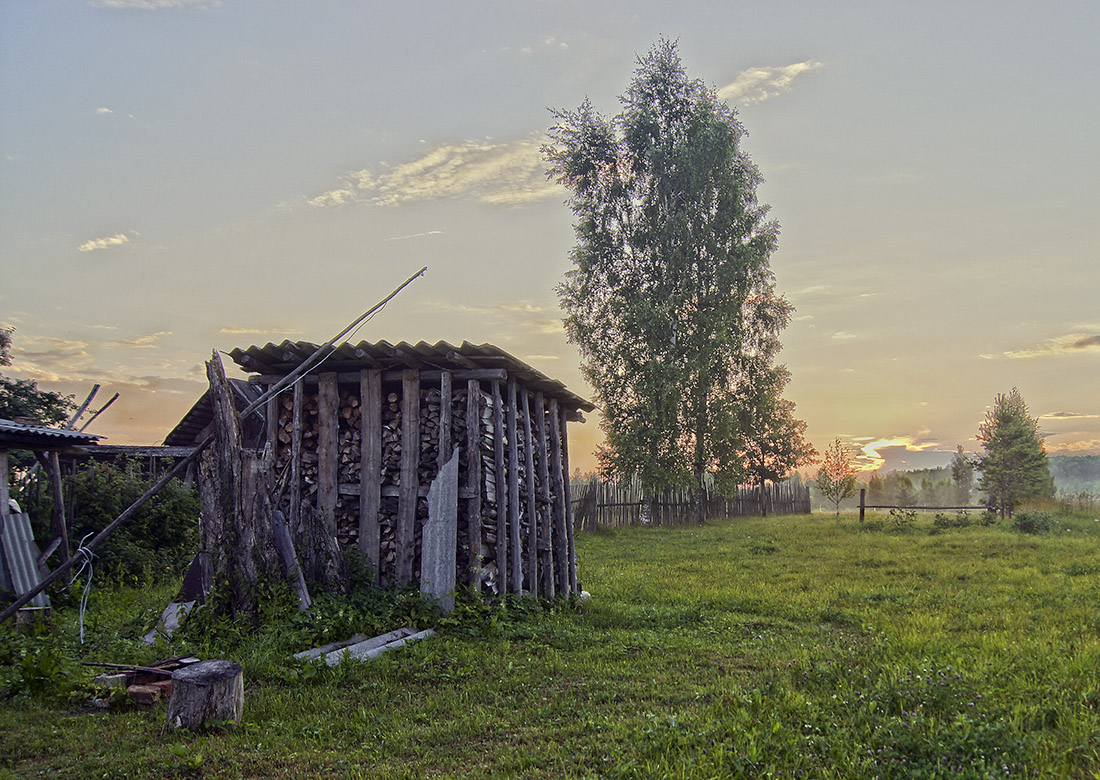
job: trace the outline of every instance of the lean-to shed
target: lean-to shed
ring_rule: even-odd
[[[384,584],[406,585],[421,580],[422,572],[440,564],[436,529],[426,554],[424,525],[429,521],[428,491],[445,464],[457,457],[457,491],[442,490],[443,505],[434,504],[433,530],[439,522],[457,523],[441,560],[454,561],[455,581],[490,593],[525,592],[549,596],[569,594],[576,589],[575,551],[568,488],[567,422],[584,420],[580,414],[594,405],[492,344],[364,343],[336,345],[330,355],[267,405],[265,441],[272,443],[280,504],[292,527],[298,526],[304,506],[317,511],[343,545],[359,547]],[[318,350],[314,343],[286,342],[233,350],[229,356],[251,376],[250,383],[265,388],[274,385]]]

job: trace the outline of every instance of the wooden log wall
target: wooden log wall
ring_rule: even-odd
[[[427,491],[442,465],[457,448],[459,455],[459,499],[456,544],[456,582],[485,593],[526,592],[551,597],[575,592],[576,578],[571,508],[568,499],[568,455],[565,436],[566,410],[499,371],[364,371],[311,375],[269,407],[278,417],[267,428],[274,441],[276,471],[282,481],[280,504],[293,527],[299,521],[303,502],[331,521],[334,534],[342,546],[360,548],[382,585],[409,585],[419,578],[422,528],[427,519]]]

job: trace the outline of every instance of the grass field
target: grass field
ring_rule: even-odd
[[[427,777],[800,778],[925,778],[1100,777],[1100,519],[1062,517],[1063,530],[1042,536],[1021,535],[1003,524],[933,531],[929,517],[905,527],[882,521],[861,528],[852,516],[813,516],[725,520],[698,527],[623,530],[583,536],[577,541],[582,583],[593,599],[552,608],[518,601],[492,612],[466,605],[457,619],[443,620],[406,598],[324,603],[313,620],[297,616],[276,599],[263,629],[221,624],[165,647],[142,649],[135,640],[160,609],[172,589],[93,593],[85,647],[76,642],[75,609],[60,609],[49,637],[22,637],[0,628],[0,685],[7,678],[9,698],[0,703],[0,776],[27,778],[414,778]],[[242,662],[247,686],[244,723],[195,735],[164,730],[164,710],[90,710],[82,680],[93,674],[72,659],[136,662],[192,651]],[[289,653],[344,632],[381,632],[410,617],[441,630],[435,638],[371,662],[323,670],[289,662]]]

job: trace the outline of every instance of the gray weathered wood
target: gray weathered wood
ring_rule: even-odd
[[[564,408],[560,410],[561,448],[563,483],[562,498],[565,508],[566,520],[568,567],[570,587],[570,593],[577,593],[577,580],[575,544],[575,526],[572,507],[569,460],[568,451],[568,412]]]
[[[339,396],[336,372],[326,372],[319,375],[318,408],[318,441],[317,445],[318,473],[317,510],[327,526],[330,522],[334,535],[337,502],[338,468],[338,454]]]
[[[382,455],[381,432],[381,409],[382,403],[381,372],[376,369],[365,369],[360,372],[360,428],[361,440],[359,493],[360,497],[359,532],[358,544],[372,569],[374,581],[378,581],[380,565],[381,459]]]
[[[274,453],[279,445],[278,437],[279,427],[279,413],[280,405],[278,395],[272,395],[266,400],[265,419],[266,427],[265,436],[265,440],[272,448]],[[265,392],[271,389],[270,384],[265,388]]]
[[[440,391],[441,395],[438,440],[438,450],[437,471],[442,469],[444,464],[449,460],[451,449],[451,443],[453,376],[451,371],[442,371],[440,379]]]
[[[311,601],[307,586],[300,566],[292,538],[286,524],[285,516],[281,510],[275,509],[271,515],[272,525],[275,543],[287,577],[299,598],[299,607],[301,611],[308,611],[311,606]]]
[[[517,386],[515,377],[508,379],[506,416],[507,454],[508,461],[507,474],[508,504],[507,504],[509,559],[511,566],[509,582],[512,592],[520,593],[523,588],[523,572],[520,533],[519,466],[517,413]]]
[[[553,599],[555,592],[553,531],[551,516],[551,496],[550,469],[548,461],[547,442],[546,407],[544,394],[540,391],[535,394],[535,410],[538,462],[540,508],[539,537],[540,567],[543,583],[541,589],[542,594]]]
[[[479,439],[480,427],[480,388],[477,380],[469,380],[467,386],[466,435],[467,466],[466,477],[466,486],[471,493],[466,509],[468,552],[467,583],[474,588],[478,588],[481,578],[483,561],[481,517],[481,463]]]
[[[536,502],[533,429],[531,415],[531,401],[530,394],[525,388],[522,392],[525,442],[526,512],[528,524],[527,535],[526,590],[532,594],[538,594],[538,576],[539,572],[538,551],[538,519]]]
[[[53,532],[61,541],[60,548],[61,562],[68,562],[71,556],[68,534],[67,522],[64,509],[65,505],[62,486],[62,475],[57,451],[50,451],[48,455],[48,471],[52,495],[52,510]]]
[[[456,586],[456,549],[458,514],[459,451],[455,448],[450,459],[444,464],[431,484],[428,493],[428,520],[422,531],[420,590],[438,603],[448,614],[454,610],[454,593]]]
[[[396,580],[398,587],[411,583],[413,576],[413,564],[415,540],[415,527],[418,496],[419,434],[419,371],[412,369],[402,372],[402,403],[400,489],[396,535]]]
[[[509,544],[507,516],[508,496],[508,486],[505,478],[504,429],[501,386],[499,382],[493,382],[491,391],[492,395],[493,413],[492,417],[495,490],[494,498],[496,505],[496,562],[498,573],[498,592],[502,594],[508,592],[509,573],[508,566],[509,560],[508,553]]]
[[[168,706],[167,721],[169,728],[198,729],[213,721],[220,723],[239,723],[242,717],[244,701],[243,671],[239,664],[222,660],[212,660],[189,665],[172,672],[172,690]]]
[[[553,517],[553,551],[555,563],[556,591],[561,595],[569,595],[571,591],[569,574],[568,539],[566,524],[566,509],[568,500],[565,494],[563,475],[562,449],[561,442],[563,429],[557,399],[551,399],[549,403],[550,441],[550,485],[553,498],[551,506]]]
[[[297,533],[301,523],[301,504],[303,418],[304,389],[302,381],[293,384],[292,407],[290,499],[289,500],[289,520],[292,533]]]

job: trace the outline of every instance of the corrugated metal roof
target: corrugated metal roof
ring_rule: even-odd
[[[410,368],[452,370],[487,368],[503,369],[534,390],[543,392],[547,397],[555,398],[567,408],[590,411],[596,408],[589,401],[569,391],[562,382],[549,378],[534,368],[496,346],[489,344],[474,345],[468,341],[456,346],[443,341],[432,344],[421,342],[414,345],[404,342],[395,345],[382,341],[375,343],[361,342],[357,344],[345,343],[334,346],[331,354],[318,365],[310,369],[309,373],[374,368],[389,370]],[[269,343],[263,347],[255,346],[234,349],[229,353],[233,360],[246,371],[262,374],[285,375],[305,361],[318,349],[319,344],[285,341],[280,344]]]
[[[102,436],[65,429],[52,428],[45,426],[21,423],[6,419],[0,419],[0,449],[58,450],[73,445],[82,445],[95,444]]]
[[[0,586],[11,590],[20,596],[33,589],[41,581],[37,567],[39,552],[32,536],[28,514],[7,514],[6,506],[0,514]],[[37,607],[45,607],[50,604],[44,592],[38,594],[31,600],[30,604]]]

